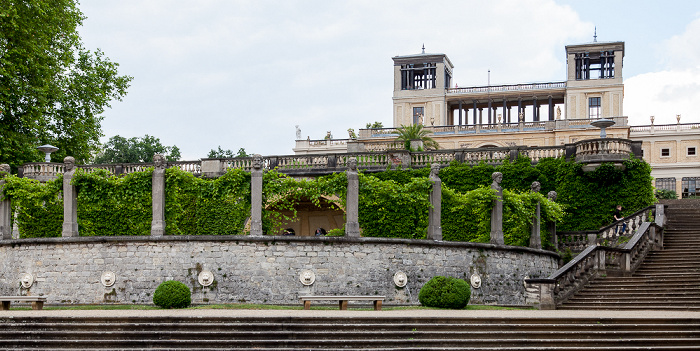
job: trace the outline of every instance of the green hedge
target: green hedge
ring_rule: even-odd
[[[38,181],[26,178],[20,178],[16,176],[6,176],[3,190],[4,196],[12,199],[11,204],[13,212],[17,214],[17,223],[22,238],[60,237],[62,232],[63,214],[63,204],[62,187],[63,179],[62,175],[56,179],[43,184]]]
[[[128,174],[123,177],[116,176],[106,170],[98,169],[88,172],[79,168],[75,173],[71,183],[76,186],[78,194],[77,198],[78,208],[78,223],[80,236],[129,236],[150,235],[152,216],[151,196],[152,186],[152,168],[144,171]]]
[[[173,308],[183,308],[188,307],[191,303],[191,290],[183,283],[178,281],[170,280],[162,283],[158,286],[153,295],[153,303],[159,307],[168,309]]]
[[[463,280],[451,277],[436,276],[432,278],[420,289],[418,297],[420,303],[427,307],[458,309],[463,309],[468,304],[471,294],[470,285]]]

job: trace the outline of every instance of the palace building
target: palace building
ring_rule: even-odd
[[[383,151],[403,147],[394,142],[397,127],[422,123],[442,149],[463,149],[524,146],[535,147],[558,146],[601,137],[601,130],[590,123],[602,119],[612,120],[615,124],[605,129],[607,137],[642,141],[643,159],[651,165],[656,188],[676,191],[680,197],[700,196],[700,123],[680,123],[680,114],[675,125],[653,125],[653,115],[648,126],[630,126],[623,111],[624,89],[623,76],[624,42],[594,42],[566,46],[567,76],[565,81],[556,82],[464,87],[452,86],[454,68],[447,55],[424,53],[394,57],[393,128],[360,129],[356,137],[351,139],[297,140],[294,150],[296,155]]]

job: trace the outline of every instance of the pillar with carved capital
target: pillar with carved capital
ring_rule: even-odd
[[[430,195],[431,208],[429,210],[429,222],[427,236],[428,240],[442,241],[441,216],[441,180],[439,177],[440,164],[432,164],[429,179],[433,183]]]
[[[346,173],[348,185],[347,184],[346,203],[346,218],[345,233],[346,237],[360,237],[359,222],[359,178],[357,170],[357,162],[355,158],[350,158],[348,161],[348,169]]]
[[[251,175],[251,215],[250,236],[263,236],[262,223],[262,185],[263,169],[262,171],[263,160],[261,155],[255,154],[253,157]]]
[[[75,186],[70,184],[76,170],[75,167],[75,159],[68,155],[64,160],[63,186],[64,218],[62,230],[62,237],[75,237],[79,236],[77,220],[77,191]]]
[[[164,175],[165,171],[165,159],[163,155],[159,154],[155,154],[153,157],[155,167],[152,176],[152,212],[151,235],[154,236],[163,236],[165,233],[165,215],[164,211],[165,207],[165,179]]]
[[[11,170],[9,164],[0,164],[0,232],[0,239],[7,240],[12,238],[11,213],[11,204],[9,198],[4,198],[2,194],[5,182],[4,177],[7,175],[9,175]]]
[[[503,177],[501,172],[494,172],[492,175],[492,183],[491,188],[495,190],[497,198],[494,202],[491,215],[491,221],[490,244],[504,245],[504,237],[502,228],[503,224],[503,190],[500,184]]]

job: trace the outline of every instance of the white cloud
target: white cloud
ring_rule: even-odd
[[[649,116],[655,116],[655,124],[669,124],[676,123],[676,115],[681,114],[681,122],[690,123],[700,122],[700,44],[700,18],[697,18],[688,25],[682,34],[671,37],[660,47],[667,69],[659,72],[653,72],[638,75],[625,80],[625,89],[624,112],[629,118],[630,124],[650,124]]]

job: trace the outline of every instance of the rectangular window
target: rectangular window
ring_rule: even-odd
[[[661,151],[661,157],[670,157],[670,149],[668,148],[662,148]]]
[[[700,196],[700,189],[697,188],[698,183],[700,183],[700,177],[682,177],[682,198],[696,197]]]
[[[671,177],[673,178],[657,178],[655,181],[655,186],[657,190],[659,190],[664,189],[662,190],[676,191],[676,181],[675,177]]]
[[[694,147],[688,147],[687,150],[687,156],[696,156],[696,148]]]
[[[601,98],[599,97],[593,97],[589,98],[589,118],[592,119],[597,119],[601,117],[600,112],[601,102]]]
[[[402,65],[401,71],[402,77],[402,90],[429,89],[436,88],[436,63],[425,63],[423,64],[412,64]]]
[[[415,125],[419,124],[423,124],[424,118],[424,107],[414,107],[413,110],[413,124]]]

